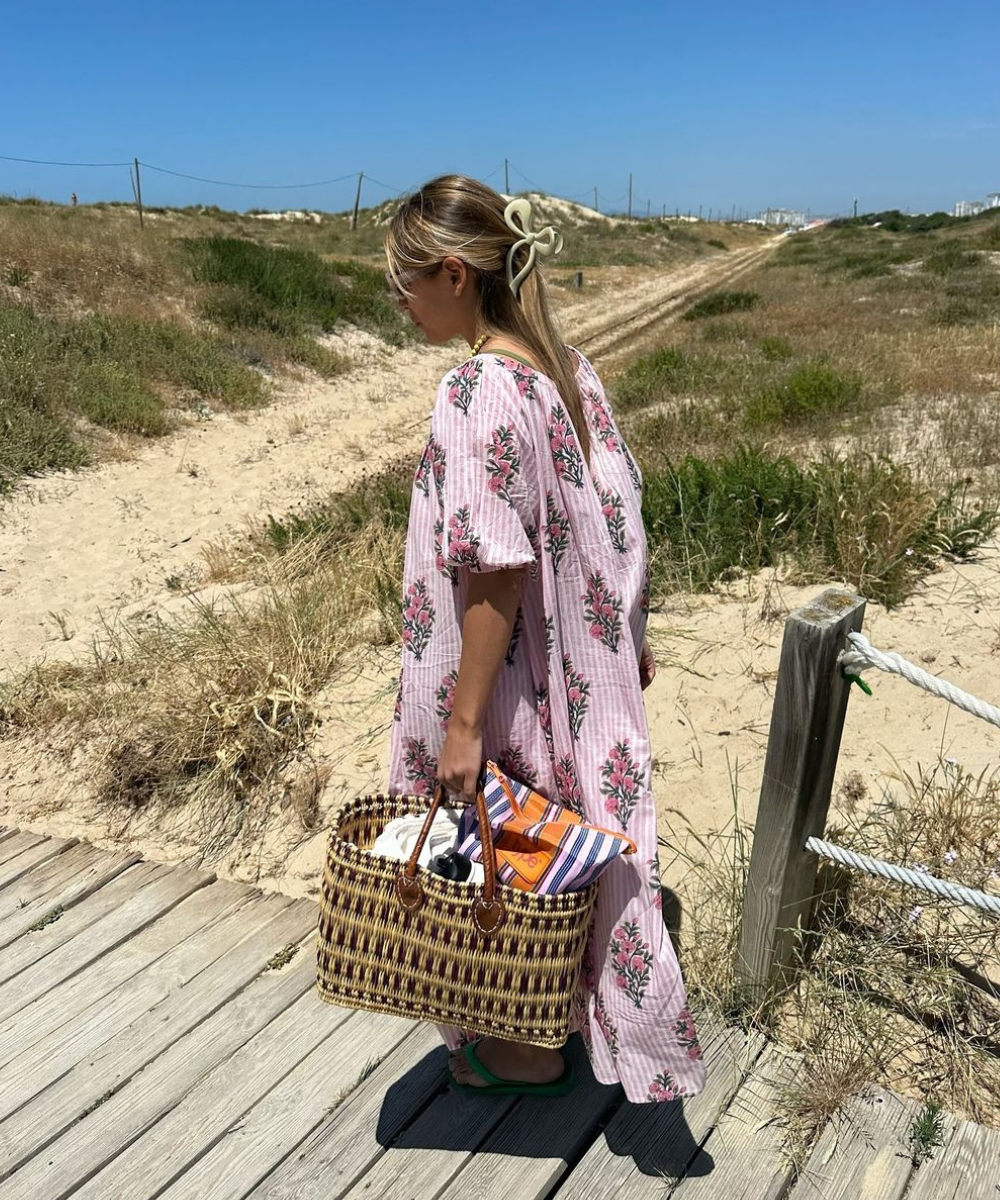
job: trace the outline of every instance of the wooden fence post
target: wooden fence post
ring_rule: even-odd
[[[837,657],[846,645],[846,635],[861,628],[866,601],[853,593],[831,588],[808,605],[792,613],[786,622],[769,734],[738,948],[737,969],[739,980],[752,999],[761,999],[777,972],[785,972],[792,962],[800,928],[808,927],[817,869],[816,857],[803,851],[808,836],[823,837],[850,687],[838,668]]]

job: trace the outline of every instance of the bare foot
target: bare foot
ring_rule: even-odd
[[[500,1079],[541,1084],[553,1082],[561,1077],[565,1069],[565,1063],[560,1052],[553,1049],[515,1043],[491,1037],[480,1039],[476,1047],[477,1056],[485,1068]],[[476,1073],[462,1052],[454,1052],[449,1059],[449,1067],[457,1082],[477,1087],[488,1086],[487,1082]]]

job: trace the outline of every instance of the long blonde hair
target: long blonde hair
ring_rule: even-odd
[[[589,462],[590,437],[571,354],[560,337],[550,310],[546,287],[537,265],[524,277],[516,298],[507,283],[507,255],[519,237],[508,226],[504,217],[506,198],[479,181],[459,174],[436,177],[405,200],[395,214],[384,239],[390,274],[400,287],[408,272],[424,270],[453,255],[473,269],[480,298],[479,331],[497,337],[507,334],[529,348],[539,368],[553,381],[571,417],[585,457]],[[523,245],[514,257],[513,269],[515,274],[527,263],[528,247]]]

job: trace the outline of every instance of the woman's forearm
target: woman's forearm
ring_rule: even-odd
[[[451,724],[473,733],[480,733],[487,706],[512,635],[522,585],[523,569],[517,568],[479,574],[470,573],[462,635],[462,651],[451,716]]]

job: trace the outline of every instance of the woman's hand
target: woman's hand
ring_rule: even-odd
[[[651,683],[655,677],[656,667],[654,656],[648,640],[644,638],[639,661],[639,677],[641,689],[645,690]]]
[[[453,716],[439,757],[438,778],[448,792],[461,795],[471,801],[475,799],[478,779],[482,764],[482,732],[467,727]]]

